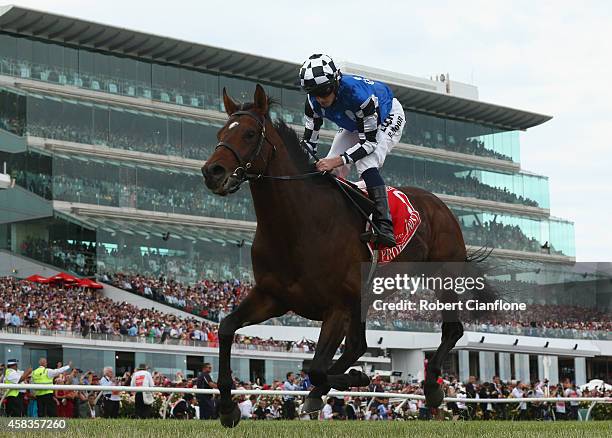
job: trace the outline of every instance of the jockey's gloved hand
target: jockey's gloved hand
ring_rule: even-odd
[[[306,148],[311,152],[311,156],[316,160],[318,159],[317,154],[317,144],[314,144],[309,142],[305,140],[301,140],[301,143],[302,147]]]

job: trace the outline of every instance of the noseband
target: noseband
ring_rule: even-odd
[[[270,161],[274,158],[277,148],[269,139],[266,135],[266,117],[261,117],[257,114],[251,111],[242,110],[231,113],[230,118],[236,116],[248,116],[255,120],[261,129],[261,131],[257,145],[252,151],[247,159],[243,159],[238,152],[236,146],[221,140],[214,149],[216,150],[222,147],[227,148],[234,156],[238,163],[238,167],[232,172],[232,177],[238,179],[238,183],[235,188],[237,191],[241,184],[248,180],[255,180],[261,178],[267,171]],[[258,174],[248,172],[254,161],[260,156],[265,140],[272,146],[272,158],[266,160],[262,155],[262,159],[265,164],[264,171]]]

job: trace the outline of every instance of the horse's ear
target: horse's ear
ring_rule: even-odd
[[[231,98],[228,94],[227,94],[225,86],[223,89],[223,100],[225,108],[226,111],[228,115],[230,115],[236,112],[238,108],[238,106]]]
[[[269,108],[268,99],[265,92],[263,88],[260,84],[257,84],[254,97],[254,103],[256,108],[261,114],[265,116],[268,112],[268,106]]]

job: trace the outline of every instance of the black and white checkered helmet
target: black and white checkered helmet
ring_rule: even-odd
[[[338,71],[331,57],[323,54],[313,54],[309,59],[304,62],[299,72],[301,87],[308,93],[322,87],[330,85],[337,79]]]

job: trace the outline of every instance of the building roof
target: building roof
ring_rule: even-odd
[[[299,65],[295,63],[147,33],[117,27],[65,16],[11,5],[0,8],[0,31],[27,36],[154,61],[227,74],[293,87],[297,87],[297,72]],[[477,122],[498,127],[505,130],[524,130],[551,120],[549,116],[459,97],[443,93],[415,88],[391,86],[404,108],[462,120]]]

